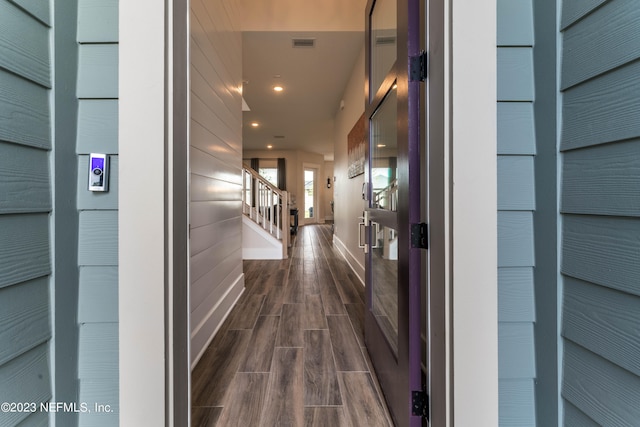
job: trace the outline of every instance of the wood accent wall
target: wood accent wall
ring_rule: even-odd
[[[562,272],[563,276],[562,333],[564,351],[562,385],[564,412],[563,424],[567,426],[610,425],[636,425],[640,417],[640,339],[637,326],[640,322],[640,162],[640,73],[640,12],[634,0],[564,0],[562,12],[562,132],[560,149],[563,154],[561,206],[562,220]]]
[[[498,116],[498,276],[499,390],[499,426],[536,426],[535,387],[536,373],[534,327],[536,319],[534,288],[535,250],[534,245],[534,215],[536,204],[534,163],[536,151],[536,141],[533,103],[535,95],[533,53],[534,38],[533,7],[532,0],[498,0],[497,4]]]
[[[239,2],[235,0],[192,0],[190,17],[191,73],[190,163],[191,167],[190,224],[191,230],[190,247],[191,359],[195,364],[220,326],[244,288],[244,279],[242,261],[242,121],[241,96],[242,74],[240,16]]]
[[[52,116],[50,106],[52,66],[50,47],[50,5],[48,1],[33,2],[0,0],[0,385],[0,402],[45,402],[51,400],[52,390],[49,345],[52,334],[51,322],[50,283],[52,269],[50,213],[52,209],[51,189],[52,185],[49,157],[52,146]],[[2,412],[0,416],[0,425],[16,425],[22,422],[31,425],[43,425],[48,418],[48,414],[21,412]]]

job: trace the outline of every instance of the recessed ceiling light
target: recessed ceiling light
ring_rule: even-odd
[[[255,122],[252,122],[251,125],[251,127],[255,127],[253,128],[259,127],[259,123]]]
[[[387,146],[384,144],[377,144],[377,148],[383,148]]]
[[[268,145],[267,146],[268,149],[272,149],[273,147],[274,146],[270,144]]]
[[[278,85],[277,85],[273,87],[273,90],[276,92],[281,92],[285,89],[282,86]]]

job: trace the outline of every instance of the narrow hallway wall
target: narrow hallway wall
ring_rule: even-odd
[[[345,256],[364,284],[364,253],[358,246],[358,224],[363,213],[364,205],[361,195],[364,176],[363,174],[349,180],[347,173],[348,166],[347,147],[347,135],[364,112],[364,67],[365,55],[363,38],[363,48],[355,65],[350,79],[343,96],[345,106],[343,110],[338,111],[336,117],[334,147],[334,174],[337,180],[333,183],[334,189],[334,222],[335,226],[334,235],[334,244]]]
[[[242,117],[241,94],[242,79],[240,13],[238,1],[192,0],[191,5],[191,76],[190,167],[191,171],[190,222],[190,255],[191,357],[192,367],[197,362],[244,288],[242,257]]]

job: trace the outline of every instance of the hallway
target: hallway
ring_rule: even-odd
[[[244,261],[246,291],[192,372],[192,427],[216,426],[392,426],[363,341],[364,289],[342,256],[333,248],[331,229],[328,225],[302,226],[293,242],[290,259],[280,261]]]

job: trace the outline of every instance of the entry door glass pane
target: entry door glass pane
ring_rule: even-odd
[[[397,45],[396,41],[397,37],[397,0],[377,0],[371,15],[371,44],[370,48],[371,54],[370,87],[370,98],[373,99],[385,78],[395,63],[397,55]]]
[[[398,339],[398,295],[397,288],[398,266],[398,240],[396,230],[372,222],[372,253],[371,257],[372,275],[372,308],[373,314],[394,355],[397,357]]]
[[[371,284],[372,294],[371,311],[394,354],[397,358],[398,334],[398,240],[397,231],[388,224],[379,224],[371,222],[371,263],[372,275]],[[371,208],[397,212],[398,201],[397,182],[397,158],[398,154],[397,139],[397,92],[394,85],[370,120],[370,161],[373,192],[371,202]]]
[[[398,155],[396,122],[397,118],[397,95],[396,90],[392,89],[372,118],[370,127],[371,143],[371,174],[373,195],[372,196],[372,207],[393,211],[397,211],[397,159]]]
[[[305,207],[304,218],[314,218],[314,182],[315,184],[314,170],[304,170],[304,183]]]

